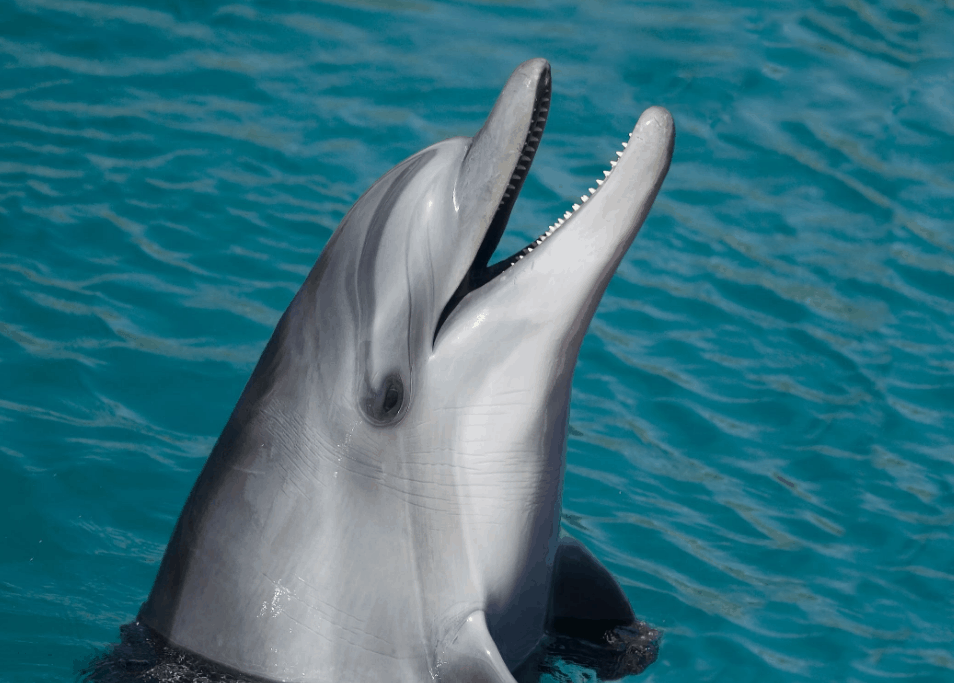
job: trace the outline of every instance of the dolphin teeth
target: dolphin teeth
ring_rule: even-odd
[[[561,218],[547,228],[545,232],[518,254],[511,263],[521,260],[541,244],[569,219],[573,213],[581,208],[581,204],[574,203],[571,210],[566,211]],[[628,147],[628,142],[621,142],[623,149],[616,151],[616,159],[610,159],[610,170],[603,170],[603,178],[596,178],[596,188],[588,188],[589,195],[582,195],[580,199],[581,203],[586,203],[608,179],[624,154],[624,150]],[[531,136],[528,140],[527,148],[535,150],[535,146],[529,143],[539,143],[540,138]],[[520,159],[521,163],[527,161],[531,158],[525,154]],[[509,191],[515,187],[511,184],[505,197],[509,196]],[[517,169],[521,171],[525,170],[524,166],[518,165]],[[543,129],[534,127],[533,131],[538,132]],[[632,132],[628,137],[632,139]],[[514,176],[518,175],[515,171]]]

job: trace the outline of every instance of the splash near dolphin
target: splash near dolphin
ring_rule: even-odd
[[[236,672],[279,681],[511,682],[525,673],[542,638],[569,638],[607,648],[628,629],[646,646],[630,674],[655,658],[654,644],[613,577],[580,543],[559,534],[571,380],[583,336],[610,279],[642,224],[668,170],[675,136],[671,115],[656,106],[645,111],[602,182],[528,247],[499,263],[489,264],[541,139],[550,101],[550,65],[540,58],[517,67],[477,136],[442,141],[401,162],[366,191],[344,218],[279,322],[183,509],[138,622],[181,650]]]

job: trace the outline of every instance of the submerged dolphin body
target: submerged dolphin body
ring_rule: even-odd
[[[675,135],[669,112],[654,107],[642,114],[620,159],[603,184],[566,218],[519,254],[488,267],[542,134],[551,95],[548,62],[534,59],[517,67],[477,136],[440,142],[405,160],[375,183],[348,212],[282,317],[185,505],[139,619],[175,645],[241,672],[279,680],[323,681],[507,681],[546,631],[582,631],[634,622],[633,612],[614,579],[579,543],[558,536],[571,380],[584,332],[612,275],[645,218],[668,169]]]

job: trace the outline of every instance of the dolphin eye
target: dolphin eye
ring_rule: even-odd
[[[400,375],[393,374],[386,377],[379,388],[371,390],[364,403],[364,409],[367,416],[372,422],[378,425],[386,425],[396,421],[402,414],[405,402],[405,393],[404,384]]]

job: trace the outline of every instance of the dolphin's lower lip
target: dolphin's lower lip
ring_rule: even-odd
[[[549,67],[538,80],[531,119],[526,135],[521,155],[512,171],[510,181],[493,217],[486,230],[484,238],[471,265],[454,294],[444,307],[433,335],[436,338],[445,320],[462,299],[470,292],[484,285],[516,262],[518,253],[493,265],[488,264],[500,241],[504,232],[517,197],[525,181],[542,136],[546,123],[550,105],[551,91],[551,81]]]

